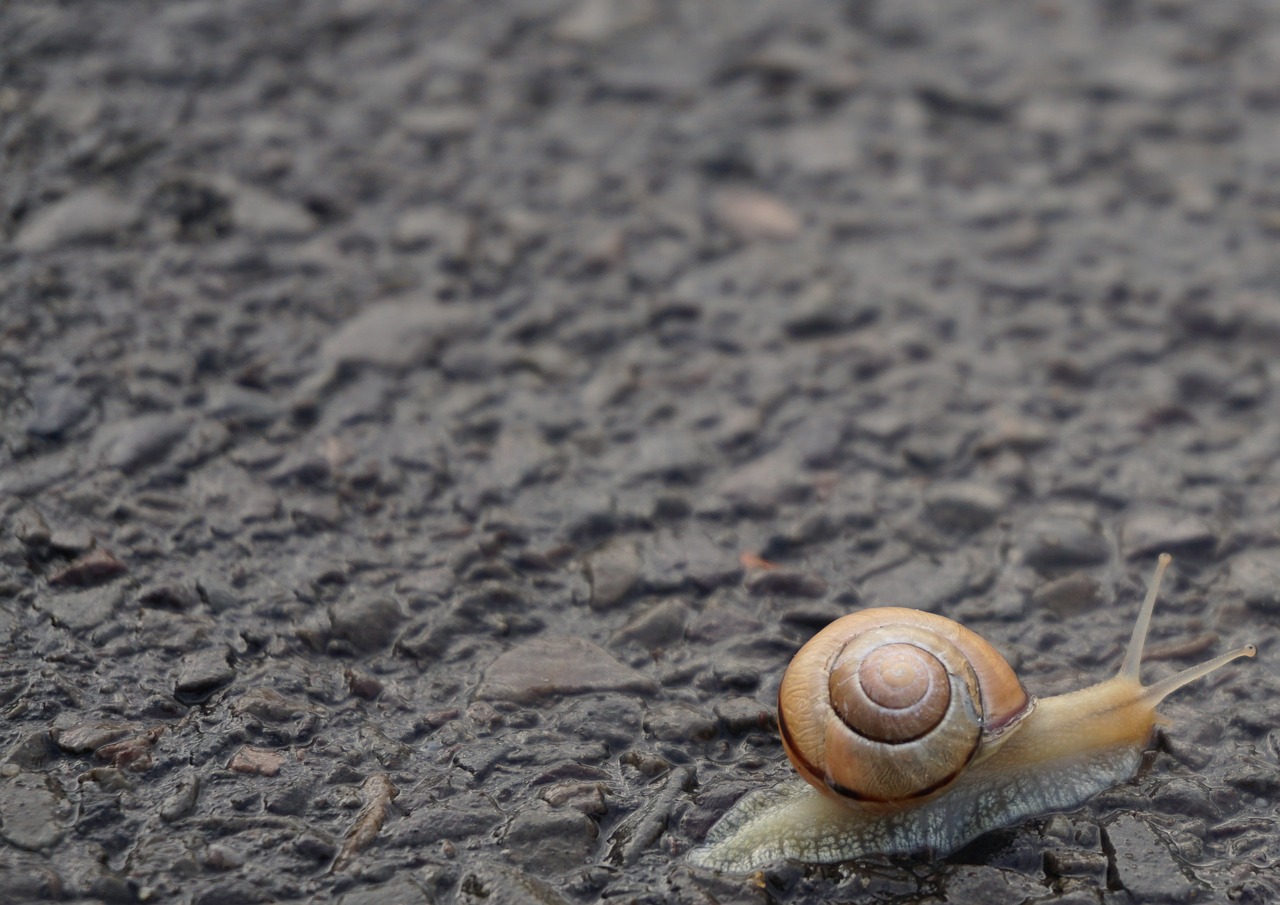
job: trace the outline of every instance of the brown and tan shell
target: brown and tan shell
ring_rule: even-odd
[[[1035,704],[1005,659],[977,634],[944,617],[908,608],[873,608],[841,618],[814,636],[797,654],[783,677],[779,693],[779,726],[786,752],[801,776],[829,797],[872,807],[931,796],[950,786],[964,769],[1027,714]]]

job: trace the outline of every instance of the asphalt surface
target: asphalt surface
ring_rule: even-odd
[[[1280,702],[1280,8],[1268,2],[666,2],[662,0],[75,2],[7,0],[0,16],[0,902],[687,903],[1269,902],[1279,898]],[[771,721],[778,680],[795,649],[831,618],[870,603],[922,607],[957,619],[992,640],[1036,695],[1070,691],[1115,671],[1157,552],[1174,553],[1143,674],[1154,678],[1249,641],[1261,652],[1176,695],[1138,776],[1075,810],[989,833],[961,851],[727,876],[689,866],[684,856],[739,796],[791,775]]]

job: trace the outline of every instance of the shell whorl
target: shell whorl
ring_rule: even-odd
[[[981,637],[944,617],[904,608],[875,608],[841,618],[813,637],[795,657],[784,676],[779,693],[779,725],[788,755],[802,777],[827,794],[845,801],[888,803],[927,796],[948,786],[988,743],[1028,711],[1033,704],[1007,662]]]

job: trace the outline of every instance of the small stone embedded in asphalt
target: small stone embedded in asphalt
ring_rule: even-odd
[[[706,741],[716,736],[717,724],[715,719],[697,707],[679,702],[672,702],[652,707],[644,718],[643,729],[649,735],[662,741],[677,742],[687,741],[691,742]]]
[[[600,691],[628,691],[645,694],[654,694],[658,687],[654,680],[620,662],[598,645],[578,637],[550,635],[531,639],[499,656],[485,671],[476,696],[481,699],[512,701],[518,703],[534,703],[552,696]]]
[[[32,392],[32,413],[26,427],[28,434],[47,439],[56,439],[80,423],[93,409],[93,397],[86,389],[71,382],[58,381],[37,385]]]
[[[592,818],[573,808],[556,808],[541,802],[532,802],[521,807],[506,828],[502,840],[510,858],[520,866],[543,873],[559,874],[584,865],[594,847],[600,829]]]
[[[61,245],[79,241],[110,241],[118,238],[130,228],[137,216],[133,206],[126,201],[97,188],[90,188],[69,195],[51,204],[37,209],[12,239],[15,249],[31,252],[46,251]]]
[[[680,599],[671,598],[658,602],[638,611],[608,639],[610,647],[634,642],[650,650],[676,644],[681,640],[691,613],[690,607]]]
[[[1189,513],[1167,510],[1148,510],[1133,514],[1123,522],[1120,534],[1125,556],[1130,559],[1167,552],[1174,554],[1192,554],[1210,552],[1218,543],[1218,532],[1202,519]]]
[[[1122,814],[1104,824],[1104,849],[1109,852],[1117,882],[1134,900],[1169,903],[1198,901],[1200,897],[1200,887],[1185,871],[1171,850],[1168,843],[1145,822],[1134,815]]]
[[[591,589],[590,605],[595,609],[607,609],[622,601],[638,581],[641,567],[641,557],[635,542],[626,538],[618,538],[586,557],[585,566]]]
[[[81,633],[101,625],[110,618],[124,600],[125,589],[114,586],[82,590],[51,592],[38,597],[34,604],[39,611],[47,614],[54,625],[75,633]]]
[[[272,777],[278,776],[285,762],[285,756],[279,752],[252,746],[244,746],[237,750],[228,763],[227,768],[234,772]]]
[[[815,598],[824,596],[828,591],[828,584],[819,576],[814,574],[791,569],[757,569],[748,573],[744,582],[745,589],[754,596],[773,596]]]
[[[11,532],[23,545],[30,547],[42,547],[49,544],[51,537],[51,531],[41,512],[33,506],[25,505],[13,515],[10,525]]]
[[[139,727],[132,723],[96,720],[92,721],[76,723],[63,727],[54,727],[50,732],[51,739],[63,752],[70,754],[81,754],[93,752],[103,746],[126,737],[136,732]]]
[[[210,649],[197,651],[183,657],[175,683],[175,694],[179,700],[189,704],[202,702],[216,691],[234,680],[236,673],[229,660],[229,651],[220,645]]]
[[[357,652],[370,652],[388,648],[395,639],[396,632],[406,617],[398,601],[385,597],[360,595],[344,600],[330,607],[331,631],[334,638],[349,643]]]
[[[1023,556],[1028,565],[1041,571],[1096,565],[1106,562],[1111,557],[1111,546],[1103,534],[1100,525],[1093,519],[1071,514],[1052,514],[1039,517],[1021,530]]]
[[[946,482],[933,484],[925,493],[925,509],[932,521],[945,530],[959,532],[977,531],[992,523],[1004,509],[1005,501],[1000,491],[987,485],[973,482]]]
[[[1231,560],[1229,573],[1230,587],[1236,588],[1243,594],[1246,605],[1254,611],[1280,616],[1280,551],[1261,550],[1240,553]]]
[[[0,838],[19,848],[33,851],[51,847],[61,839],[64,833],[63,822],[71,816],[69,807],[62,794],[57,790],[53,777],[23,771],[11,776],[0,776]]]
[[[108,421],[98,428],[91,442],[91,448],[101,463],[128,473],[145,465],[160,461],[190,430],[193,420],[188,414],[148,414],[121,421]]]
[[[1096,608],[1103,602],[1100,583],[1091,576],[1078,571],[1045,583],[1036,588],[1032,595],[1032,603],[1034,607],[1052,612],[1063,618],[1072,618]]]
[[[324,341],[320,351],[321,360],[331,365],[364,364],[394,368],[434,362],[449,343],[475,332],[476,324],[464,306],[449,306],[424,298],[412,297],[386,301],[367,306]]]
[[[69,564],[51,573],[48,580],[50,585],[59,586],[90,586],[104,583],[127,571],[126,566],[108,550],[99,548],[86,553]]]
[[[789,240],[795,238],[799,233],[803,224],[797,212],[774,195],[745,187],[720,190],[713,199],[712,206],[715,215],[720,224],[741,239]]]

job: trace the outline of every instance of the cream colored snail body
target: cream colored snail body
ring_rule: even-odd
[[[1171,557],[1162,554],[1117,676],[1076,692],[1038,700],[1027,693],[1007,662],[976,634],[943,617],[904,608],[869,609],[837,620],[806,643],[789,666],[779,691],[779,729],[787,753],[802,778],[746,796],[717,823],[689,858],[695,865],[744,873],[784,859],[831,864],[865,855],[930,850],[946,854],[983,833],[1031,815],[1075,807],[1095,794],[1134,776],[1159,716],[1155,708],[1172,692],[1239,657],[1256,654],[1249,644],[1145,687],[1139,681],[1139,667],[1158,588]]]

